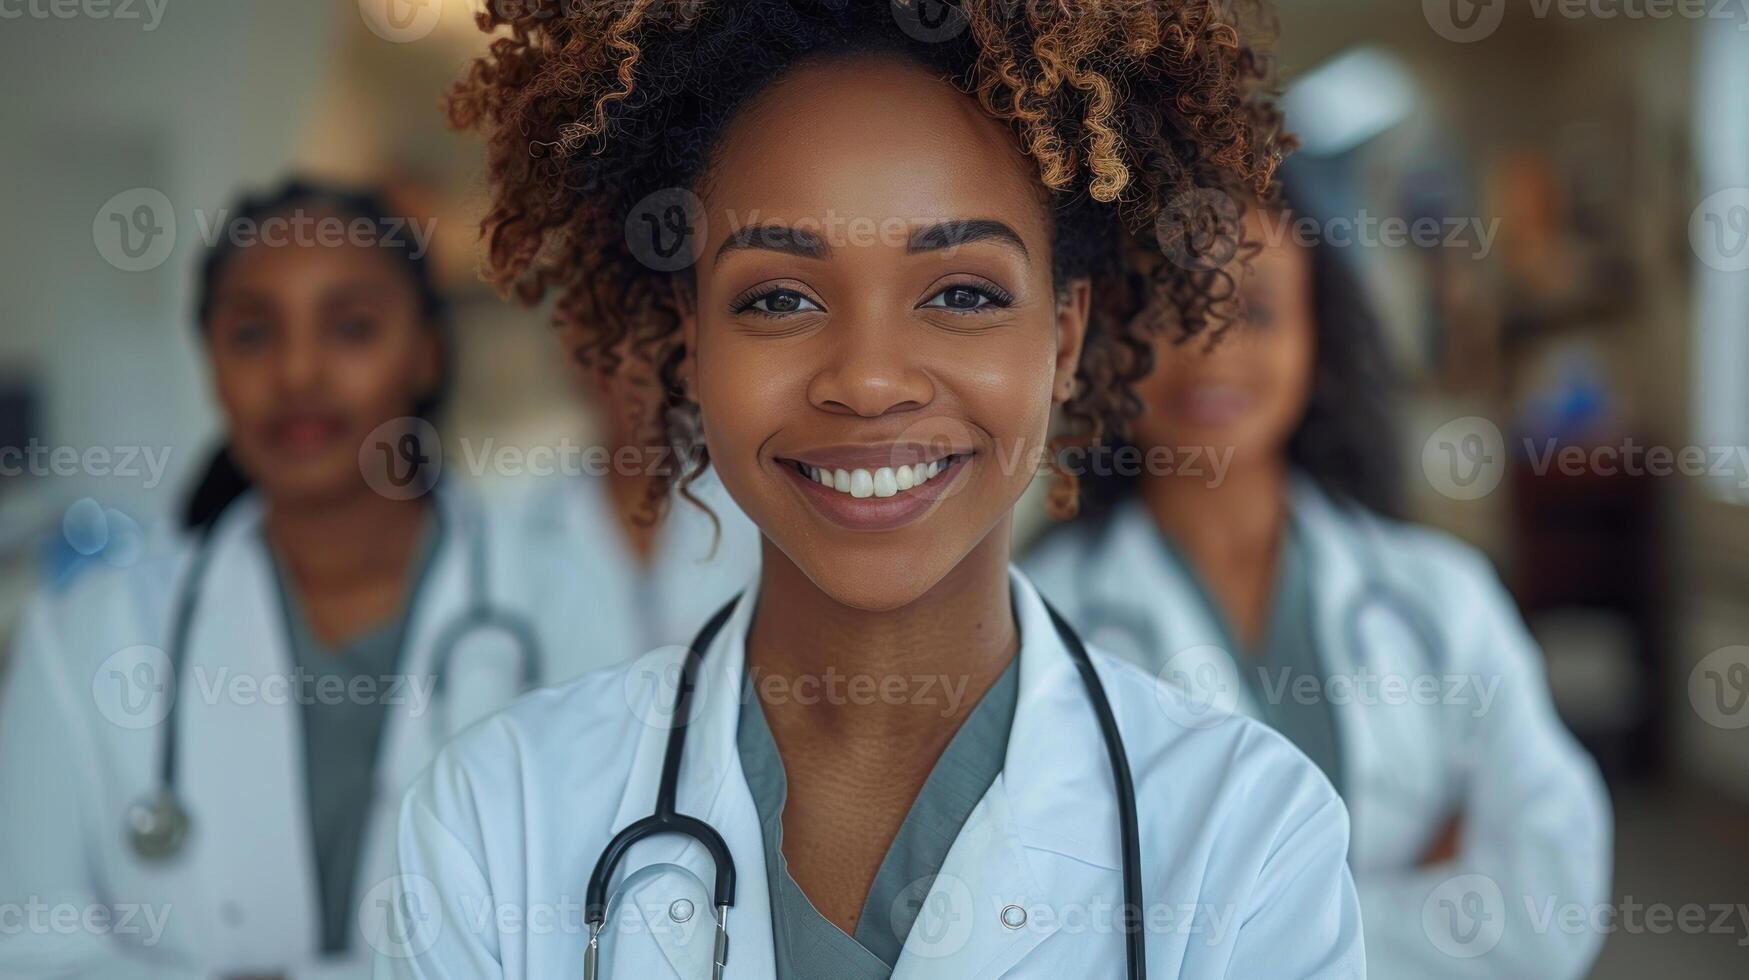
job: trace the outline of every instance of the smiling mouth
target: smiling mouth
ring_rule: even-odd
[[[856,499],[893,497],[903,492],[919,488],[938,478],[968,453],[947,455],[929,462],[873,468],[834,468],[792,460],[785,461],[804,478],[826,488]]]

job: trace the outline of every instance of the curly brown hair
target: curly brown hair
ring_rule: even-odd
[[[1059,287],[1079,276],[1092,279],[1093,309],[1073,395],[1063,408],[1061,440],[1092,441],[1118,437],[1141,407],[1133,386],[1151,370],[1154,336],[1215,334],[1232,316],[1238,293],[1226,267],[1239,241],[1236,201],[1274,198],[1274,170],[1294,141],[1282,131],[1264,40],[1274,29],[1263,0],[743,0],[494,0],[477,17],[481,29],[498,35],[449,96],[451,124],[486,133],[491,202],[483,223],[486,277],[504,294],[532,304],[556,291],[555,321],[585,364],[612,370],[624,351],[649,360],[665,396],[662,418],[647,420],[652,435],[693,461],[680,480],[681,492],[708,462],[698,437],[697,413],[677,375],[684,360],[675,286],[690,280],[640,261],[626,235],[628,216],[654,192],[699,186],[723,129],[748,99],[805,59],[867,52],[898,55],[937,72],[1006,124],[1035,163],[1053,206],[1053,274]],[[674,473],[658,473],[648,489],[658,510],[674,482]]]

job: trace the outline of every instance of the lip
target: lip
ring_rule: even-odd
[[[777,459],[778,465],[816,512],[829,522],[849,530],[874,532],[894,530],[919,520],[962,479],[977,454],[970,452],[949,454],[938,451],[907,457],[897,453],[898,447],[835,447]],[[803,475],[796,464],[802,461],[814,466],[849,469],[868,469],[933,461],[951,457],[942,471],[921,486],[900,491],[892,496],[858,498],[824,486]]]
[[[278,450],[294,454],[305,454],[325,449],[339,439],[345,431],[344,421],[338,415],[331,413],[298,413],[283,415],[272,420],[266,428],[269,442]]]
[[[1237,385],[1222,383],[1204,383],[1189,386],[1177,393],[1173,403],[1177,414],[1187,422],[1207,427],[1221,427],[1237,421],[1247,415],[1252,407],[1252,399],[1246,390]]]

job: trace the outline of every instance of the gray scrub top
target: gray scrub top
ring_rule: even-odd
[[[275,582],[286,620],[294,670],[301,675],[293,689],[300,702],[307,795],[321,909],[323,952],[344,952],[350,944],[353,894],[368,810],[375,793],[374,779],[384,718],[383,701],[388,676],[396,672],[412,608],[439,547],[442,522],[430,514],[415,551],[403,610],[390,620],[366,628],[331,649],[314,636],[288,570],[274,555]],[[350,696],[356,677],[358,697]]]
[[[871,884],[852,938],[821,914],[790,875],[782,851],[782,813],[787,793],[786,775],[765,715],[749,679],[744,684],[737,736],[738,752],[761,822],[772,912],[776,975],[781,980],[810,980],[826,976],[841,980],[885,980],[890,977],[916,915],[962,826],[1002,769],[1018,694],[1018,658],[1014,658],[967,716],[936,763],[906,815]]]
[[[1339,792],[1343,789],[1341,756],[1334,713],[1326,695],[1328,687],[1315,635],[1311,577],[1300,526],[1290,519],[1282,541],[1269,617],[1261,643],[1253,650],[1242,643],[1227,616],[1193,566],[1168,539],[1167,547],[1195,585],[1198,599],[1222,633],[1222,647],[1235,653],[1240,673],[1259,707],[1261,719],[1285,736],[1318,765]],[[1295,690],[1302,676],[1317,678],[1310,698]]]

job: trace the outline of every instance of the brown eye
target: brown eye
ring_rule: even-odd
[[[945,287],[923,304],[924,308],[944,309],[956,312],[973,312],[989,307],[1005,307],[1011,304],[1011,298],[992,287],[963,284],[956,284]]]
[[[821,308],[807,297],[799,292],[788,289],[775,289],[737,304],[733,311],[737,313],[749,311],[770,315],[783,315],[809,311],[816,311]]]

